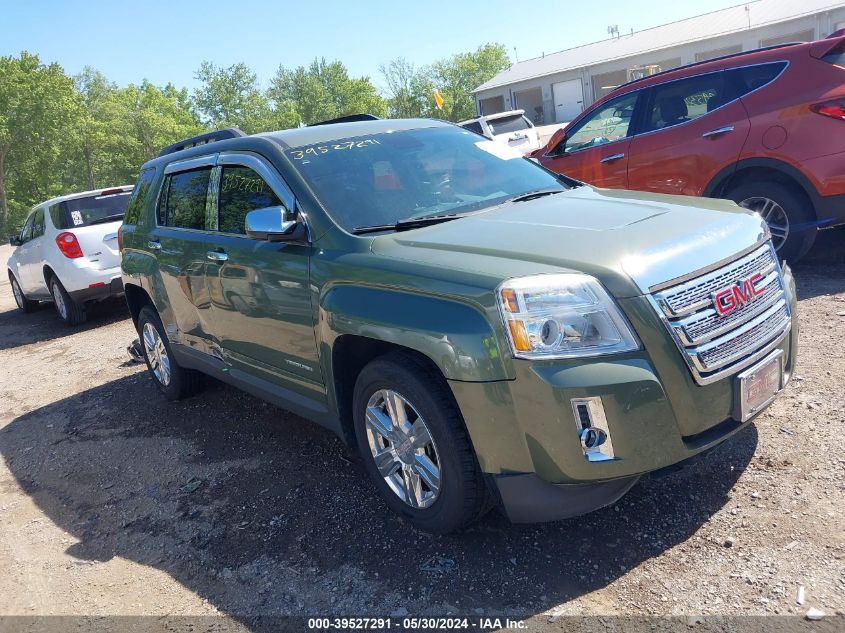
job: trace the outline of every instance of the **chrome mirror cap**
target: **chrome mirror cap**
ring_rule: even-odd
[[[285,220],[287,210],[282,206],[273,206],[250,211],[245,218],[245,234],[251,238],[259,240],[280,241],[293,234],[298,225],[297,220]]]

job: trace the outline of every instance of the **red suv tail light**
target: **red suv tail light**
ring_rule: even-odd
[[[61,232],[56,238],[56,242],[60,251],[68,258],[72,259],[84,256],[76,236],[72,233],[68,232]]]
[[[842,100],[830,101],[812,105],[811,110],[816,113],[836,119],[845,120],[845,97]]]

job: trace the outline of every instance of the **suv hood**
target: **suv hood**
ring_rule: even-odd
[[[376,237],[371,246],[373,253],[434,265],[443,269],[455,269],[489,275],[496,284],[511,277],[550,272],[582,272],[596,276],[617,299],[644,294],[652,287],[732,257],[765,239],[766,227],[759,215],[748,212],[729,201],[603,189],[584,186],[561,193],[507,205],[449,222],[419,229]]]

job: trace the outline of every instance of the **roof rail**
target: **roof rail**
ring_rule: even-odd
[[[695,67],[713,62],[739,57],[755,53],[783,48],[793,46],[797,44],[804,44],[807,42],[789,42],[734,53],[705,60],[669,69],[650,75],[635,79],[620,85],[614,91],[619,88],[625,87],[656,77],[680,70]]]
[[[243,131],[236,127],[232,127],[195,136],[170,145],[161,150],[158,156],[162,156],[192,147],[227,139],[242,137],[247,135]]]
[[[331,124],[361,121],[365,121],[380,120],[380,117],[366,113],[362,113],[358,114],[352,114],[310,124],[308,127]]]

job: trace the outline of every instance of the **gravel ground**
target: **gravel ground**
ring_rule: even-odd
[[[141,367],[128,363],[125,347],[135,334],[122,304],[105,305],[80,329],[59,324],[50,305],[29,316],[16,311],[7,279],[0,281],[0,615],[224,614],[233,626],[251,626],[253,616],[292,614],[509,614],[530,619],[535,628],[556,628],[559,615],[735,615],[805,614],[812,607],[830,615],[845,614],[845,461],[841,448],[845,429],[845,344],[845,231],[828,232],[795,271],[800,295],[800,352],[798,372],[785,395],[736,438],[687,468],[659,479],[645,478],[616,505],[584,517],[551,524],[512,526],[496,511],[464,533],[439,538],[416,532],[391,515],[377,498],[354,454],[329,432],[234,389],[213,382],[202,395],[172,405],[161,398]]]

